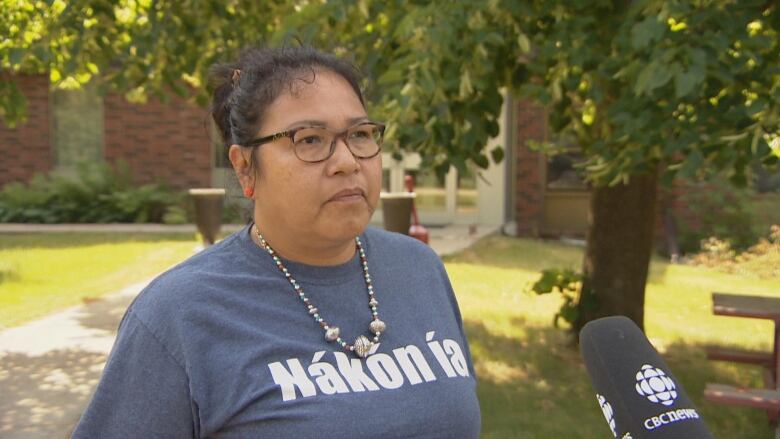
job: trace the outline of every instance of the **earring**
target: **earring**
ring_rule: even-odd
[[[246,198],[252,198],[254,194],[254,188],[252,187],[248,187],[244,188],[244,194]]]

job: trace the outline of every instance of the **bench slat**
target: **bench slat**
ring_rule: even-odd
[[[714,346],[705,347],[706,354],[708,359],[712,360],[731,361],[743,363],[754,364],[770,367],[773,365],[773,357],[771,353],[765,352],[734,349],[722,348]]]
[[[715,292],[712,293],[713,309],[713,314],[720,315],[759,318],[774,320],[780,320],[780,297],[739,295]]]
[[[725,404],[746,406],[774,410],[780,410],[780,390],[764,389],[742,388],[728,385],[708,383],[705,388],[704,393],[705,398],[711,401]]]

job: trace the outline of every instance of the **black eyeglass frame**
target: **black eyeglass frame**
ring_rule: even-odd
[[[298,131],[312,128],[325,130],[334,135],[333,139],[330,145],[329,151],[326,157],[320,160],[314,161],[303,160],[296,154],[299,160],[309,163],[319,163],[327,160],[334,154],[336,144],[339,138],[343,139],[345,144],[353,155],[358,158],[365,159],[373,158],[381,152],[386,124],[372,121],[365,121],[354,125],[340,132],[335,132],[323,127],[311,126],[302,126],[279,132],[251,140],[245,143],[243,147],[257,147],[277,140],[283,138],[289,138],[293,144],[293,149],[295,153],[294,143],[294,136]],[[379,130],[380,136],[377,144],[378,148],[376,153],[366,157],[356,156],[350,147],[346,134],[356,128],[365,125],[373,125]]]

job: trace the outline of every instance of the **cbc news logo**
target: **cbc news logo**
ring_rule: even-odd
[[[674,382],[666,375],[664,371],[648,364],[644,364],[636,375],[636,390],[640,395],[644,396],[653,403],[659,403],[667,406],[671,406],[677,397],[676,386]]]
[[[610,403],[600,394],[596,394],[597,400],[600,406],[604,416],[611,430],[614,437],[617,437],[616,427],[616,423],[614,417],[614,412],[612,407]]]

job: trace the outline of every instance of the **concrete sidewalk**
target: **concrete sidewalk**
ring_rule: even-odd
[[[92,394],[114,340],[117,326],[128,305],[149,281],[133,285],[97,300],[57,313],[21,326],[0,331],[0,437],[6,439],[67,438]],[[439,255],[446,255],[468,247],[480,238],[495,231],[495,228],[460,226],[451,226],[442,228],[430,228],[431,246]]]
[[[38,438],[68,438],[72,428],[78,420],[94,389],[114,340],[116,328],[127,306],[147,282],[142,282],[85,305],[74,307],[18,327],[8,329],[0,332],[0,437],[7,439]]]

